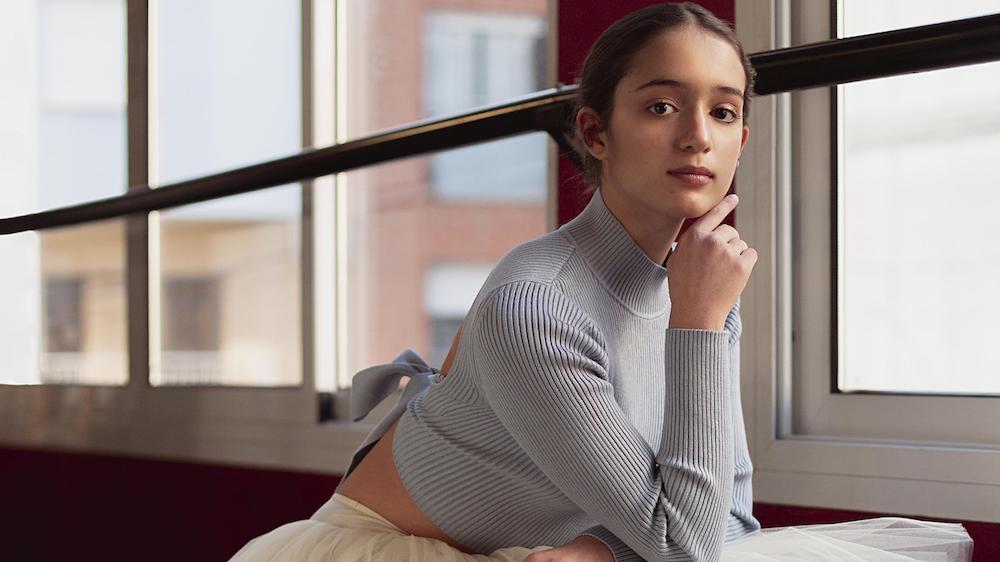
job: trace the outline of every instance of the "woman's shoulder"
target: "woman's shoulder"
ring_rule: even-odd
[[[512,283],[523,282],[532,282],[550,285],[556,280],[573,254],[575,247],[572,241],[563,230],[556,230],[526,242],[514,248],[501,258],[488,277],[485,285],[492,289]]]
[[[515,302],[519,311],[552,319],[559,318],[565,321],[564,316],[569,315],[574,317],[580,314],[579,307],[563,290],[566,284],[566,276],[576,269],[566,267],[572,259],[577,247],[564,230],[556,230],[517,246],[500,259],[483,284],[470,310],[469,323],[476,323],[484,307],[508,306]]]

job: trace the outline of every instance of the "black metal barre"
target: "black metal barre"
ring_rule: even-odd
[[[809,88],[819,87],[1000,60],[1000,14],[980,17],[821,42],[755,54],[749,57],[758,73],[755,88],[755,94],[765,95]]]
[[[0,235],[74,225],[202,202],[337,173],[390,161],[497,139],[516,134],[544,131],[554,138],[562,150],[579,168],[579,161],[567,138],[567,126],[576,95],[576,86],[560,86],[493,106],[442,118],[422,121],[340,144],[153,189],[143,185],[122,195],[47,211],[0,219]],[[1000,14],[974,18],[829,41],[753,54],[749,57],[757,71],[756,96],[1000,60]]]

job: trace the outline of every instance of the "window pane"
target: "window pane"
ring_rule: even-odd
[[[882,32],[902,28],[913,27],[993,14],[1000,12],[1000,0],[951,0],[947,3],[936,0],[922,0],[888,1],[840,0],[842,12],[843,37],[847,37]]]
[[[390,360],[402,350],[412,348],[428,361],[439,365],[455,334],[454,329],[465,315],[488,272],[503,255],[519,244],[546,232],[544,203],[517,203],[439,202],[427,197],[427,181],[399,179],[409,177],[420,178],[428,163],[428,158],[416,158],[349,173],[348,272],[348,370],[353,373],[366,366]]]
[[[301,146],[300,107],[300,17],[298,0],[284,0],[248,3],[240,0],[172,0],[158,3],[155,18],[159,42],[156,47],[157,92],[158,184],[165,184],[288,155],[299,151]]]
[[[159,233],[159,283],[153,302],[160,302],[158,320],[152,328],[152,384],[212,384],[266,386],[296,385],[302,383],[300,277],[301,188],[294,184],[156,213],[153,243]],[[173,1],[157,3],[157,117],[156,122],[158,183],[162,185],[295,153],[301,149],[300,1],[289,0],[248,4],[237,0]]]
[[[5,5],[0,27],[5,46],[0,51],[0,75],[4,76],[0,107],[0,181],[5,190],[0,202],[0,216],[14,216],[121,194],[125,191],[125,6],[123,0],[22,0]],[[0,277],[0,303],[8,314],[0,330],[0,355],[6,360],[0,383],[123,384],[127,381],[124,222],[109,221],[83,226],[0,237],[0,255],[7,267]]]
[[[454,150],[430,157],[428,182],[431,189],[431,196],[440,201],[450,200],[488,203],[494,201],[540,203],[544,201],[547,169],[545,154],[548,136],[544,133],[535,133]],[[512,167],[511,162],[519,163]]]
[[[125,109],[126,83],[125,60],[125,4],[123,0],[41,0],[38,5],[37,40],[38,88],[37,129],[41,162],[38,180],[41,186],[37,206],[39,210],[69,205],[120,194],[126,190]],[[31,29],[20,29],[17,34],[29,34]],[[19,80],[4,81],[8,84],[19,84]]]
[[[544,233],[548,143],[542,134],[531,134],[347,173],[348,221],[348,376],[367,365],[390,360],[404,348],[413,348],[432,364],[439,365],[488,271],[512,247]],[[545,50],[546,2],[542,0],[504,3],[470,0],[448,4],[447,10],[409,1],[348,1],[348,136],[353,138],[419,119],[464,111],[480,105],[495,103],[547,87]]]
[[[431,365],[441,365],[449,350],[459,326],[480,288],[486,280],[494,264],[490,262],[476,263],[471,261],[450,263],[445,261],[439,261],[429,264],[425,271],[426,276],[423,281],[424,293],[424,311],[429,318],[430,336],[427,359]]]
[[[540,14],[499,14],[469,10],[432,10],[424,15],[424,71],[423,89],[426,116],[438,116],[477,106],[492,104],[544,88],[545,22]],[[526,201],[543,201],[545,192],[546,162],[537,156],[544,154],[547,136],[540,133],[455,150],[431,157],[429,181],[434,198],[442,199]],[[510,166],[509,162],[525,162],[523,166]]]
[[[984,101],[1000,99],[1000,62],[850,84],[842,87],[843,111],[842,255],[843,279],[841,314],[843,324],[841,390],[999,394],[1000,384],[995,375],[1000,364],[990,351],[994,347],[996,314],[1000,314],[1000,304],[995,297],[995,280],[1000,274],[1000,251],[994,242],[995,210],[1000,203],[996,156],[1000,151],[1000,107]],[[914,18],[931,21],[970,16],[989,2],[907,2],[905,10],[887,10],[882,2],[846,2],[845,13],[851,34],[876,26],[885,28],[920,24]]]
[[[124,384],[127,380],[127,334],[125,286],[125,223],[122,219],[44,232],[41,236],[41,251],[43,330],[41,370],[41,383],[100,384]]]
[[[462,112],[477,106],[499,102],[547,87],[546,34],[547,0],[518,0],[501,4],[491,0],[463,0],[448,3],[448,9],[421,2],[398,2],[394,0],[347,0],[347,68],[348,138],[354,138],[421,119]]]
[[[0,304],[7,313],[0,329],[0,355],[6,359],[0,375],[1,384],[58,384],[121,385],[127,383],[126,314],[124,279],[124,223],[120,220],[45,232],[41,235],[33,232],[0,237],[0,252],[7,268],[0,278]]]

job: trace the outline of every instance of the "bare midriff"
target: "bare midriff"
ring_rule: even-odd
[[[464,552],[468,552],[464,547],[441,531],[420,509],[410,497],[400,478],[392,456],[392,442],[396,424],[395,422],[339,487],[338,493],[362,504],[379,514],[407,534],[441,540]]]
[[[409,495],[397,471],[392,452],[392,445],[397,419],[351,473],[341,484],[337,492],[366,506],[408,534],[440,540],[468,554],[469,550],[447,535],[424,514]],[[461,332],[461,326],[441,369],[442,375],[447,375],[455,355]]]

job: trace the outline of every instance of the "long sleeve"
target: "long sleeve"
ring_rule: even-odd
[[[666,371],[665,418],[660,450],[654,453],[623,415],[608,379],[606,348],[598,330],[572,302],[545,284],[518,281],[498,288],[484,301],[472,330],[484,396],[497,417],[536,466],[570,499],[639,556],[647,560],[718,560],[733,497],[734,453],[730,342],[726,331],[667,329],[665,360]]]
[[[739,313],[740,301],[739,299],[727,317],[724,330],[729,334],[730,367],[732,391],[733,439],[735,451],[733,497],[725,532],[725,540],[732,540],[760,529],[760,523],[752,516],[752,476],[753,468],[748,448],[740,396],[740,338],[742,331],[741,317]],[[639,562],[642,558],[606,528],[598,526],[581,533],[596,538],[605,544],[613,554],[616,562]]]
[[[740,387],[740,339],[742,331],[742,325],[740,313],[740,298],[728,315],[725,325],[725,330],[730,333],[730,361],[732,376],[732,399],[734,442],[735,457],[733,498],[727,530],[727,539],[732,539],[760,529],[760,523],[752,516],[753,504],[752,479],[753,467],[749,451],[743,414]]]

